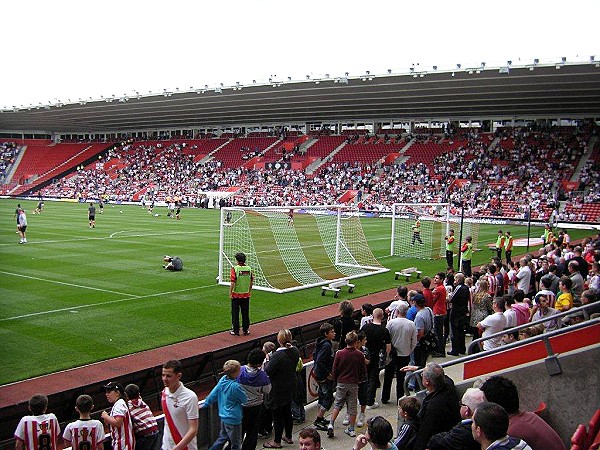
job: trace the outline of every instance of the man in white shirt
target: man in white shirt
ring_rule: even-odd
[[[529,293],[532,273],[529,267],[529,262],[527,258],[524,257],[520,259],[520,267],[515,277],[517,284],[517,289],[521,289],[526,295]]]
[[[482,337],[485,338],[489,336],[502,331],[506,328],[507,320],[504,314],[504,299],[500,298],[495,298],[492,304],[494,312],[477,324],[477,328],[482,332]],[[490,350],[502,345],[502,335],[483,341],[483,350]]]
[[[199,411],[197,395],[181,383],[182,367],[180,360],[170,360],[163,365],[162,372],[162,380],[165,387],[162,392],[161,401],[165,419],[162,450],[197,450],[197,440]]]

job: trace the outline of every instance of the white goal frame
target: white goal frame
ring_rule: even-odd
[[[446,236],[450,229],[450,203],[393,203],[392,208],[391,241],[390,244],[390,256],[403,256],[398,254],[396,247],[398,239],[396,235],[396,221],[399,219],[407,219],[423,221],[433,221],[442,223]],[[433,214],[425,214],[425,208],[431,208],[446,209],[443,213],[437,216]],[[401,208],[405,208],[404,212],[400,214],[397,211]],[[410,257],[424,258],[423,256],[409,255]],[[442,235],[441,247],[444,249]],[[435,256],[442,257],[443,253]]]
[[[336,205],[316,206],[264,207],[225,207],[221,209],[219,248],[219,265],[217,281],[220,285],[230,285],[230,270],[235,263],[234,255],[239,251],[246,254],[248,264],[253,269],[255,277],[253,289],[282,293],[314,287],[389,271],[377,261],[368,245],[362,229],[358,210],[354,206]],[[273,283],[275,277],[283,278],[286,283]],[[289,211],[293,210],[293,221],[289,220]],[[273,274],[271,264],[280,271]],[[319,267],[314,267],[315,258],[319,260]],[[308,235],[313,245],[306,245]],[[257,250],[262,245],[264,250]]]

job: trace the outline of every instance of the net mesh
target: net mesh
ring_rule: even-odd
[[[397,256],[424,259],[437,259],[445,256],[446,246],[445,237],[451,228],[455,230],[455,235],[458,240],[462,222],[462,233],[463,239],[470,234],[473,239],[473,244],[476,249],[479,231],[479,223],[468,221],[461,221],[460,212],[450,208],[448,203],[430,203],[408,204],[393,204],[392,234],[391,245],[391,254]]]
[[[234,253],[241,252],[246,253],[247,263],[255,270],[255,288],[279,292],[324,284],[339,279],[363,276],[387,270],[373,256],[363,232],[359,217],[354,213],[335,207],[274,209],[268,208],[224,208],[222,215],[221,234],[221,254],[219,282],[227,285],[230,281],[230,269],[234,263]]]

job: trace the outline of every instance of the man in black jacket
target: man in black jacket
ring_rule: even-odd
[[[439,365],[434,363],[428,363],[422,374],[423,384],[428,393],[423,401],[418,416],[420,420],[421,424],[413,450],[423,450],[426,448],[430,438],[435,434],[442,432],[451,430],[456,423],[460,421],[459,404],[454,384],[450,378],[445,376],[443,368]]]
[[[464,283],[464,274],[458,272],[455,276],[455,289],[451,301],[452,306],[450,314],[450,324],[452,331],[452,348],[448,355],[456,356],[466,353],[465,334],[465,328],[468,324],[468,307],[470,296],[469,288]]]

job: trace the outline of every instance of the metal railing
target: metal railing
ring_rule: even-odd
[[[556,358],[549,339],[556,336],[580,329],[590,327],[600,323],[600,317],[595,319],[587,320],[577,324],[560,328],[551,332],[545,333],[489,350],[476,353],[470,353],[466,356],[441,363],[440,366],[444,368],[472,361],[526,345],[534,342],[543,341],[546,347],[548,354],[548,358]],[[517,330],[541,323],[547,322],[549,318],[545,318],[538,321],[532,322],[515,327],[487,337],[474,340],[469,347],[469,351],[472,345],[487,339],[508,334]],[[406,374],[404,381],[404,395],[410,396],[409,383],[415,376],[420,390],[424,389],[420,375],[425,368],[420,368],[417,370]],[[569,315],[590,308],[593,304],[589,304],[557,314],[552,319]]]

